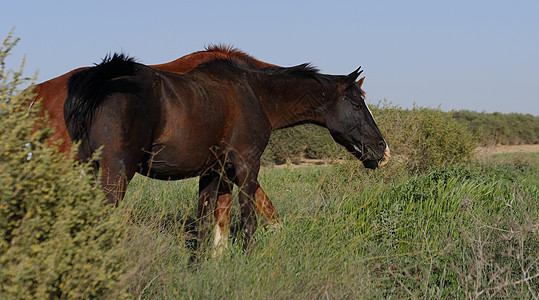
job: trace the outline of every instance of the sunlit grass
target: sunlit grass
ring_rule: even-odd
[[[196,180],[164,182],[139,177],[131,184],[124,206],[134,216],[132,240],[126,244],[146,260],[139,265],[140,274],[132,285],[132,293],[149,298],[337,298],[387,297],[472,298],[483,295],[497,296],[518,295],[525,297],[537,296],[537,267],[539,241],[537,224],[539,219],[537,208],[539,173],[536,154],[523,156],[502,156],[493,158],[492,162],[432,169],[421,175],[407,175],[397,165],[375,173],[363,170],[357,162],[292,169],[264,169],[260,176],[260,182],[278,210],[282,225],[278,230],[270,226],[259,228],[255,236],[257,244],[251,253],[243,253],[239,242],[232,242],[222,256],[193,262],[189,259],[192,250],[185,232],[195,216],[197,187]],[[233,221],[238,228],[238,215],[233,213]]]

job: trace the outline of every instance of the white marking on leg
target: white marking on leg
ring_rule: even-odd
[[[218,224],[215,226],[214,237],[214,244],[213,255],[214,257],[223,253],[224,250],[227,246],[228,234],[224,232],[222,232],[221,228]]]

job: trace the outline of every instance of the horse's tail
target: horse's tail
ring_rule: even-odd
[[[84,140],[88,137],[88,131],[93,121],[94,114],[96,110],[103,102],[108,95],[117,92],[127,92],[134,93],[139,89],[138,84],[129,78],[123,76],[132,76],[137,74],[138,66],[134,59],[122,54],[114,54],[112,57],[108,56],[103,59],[103,62],[91,68],[83,70],[72,75],[69,80],[67,86],[68,93],[64,105],[64,119],[70,136],[73,141]]]

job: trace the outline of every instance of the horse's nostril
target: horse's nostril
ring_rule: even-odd
[[[385,142],[386,141],[380,141],[378,144],[379,149],[384,150],[386,149],[387,145]]]

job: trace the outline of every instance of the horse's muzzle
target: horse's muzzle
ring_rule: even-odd
[[[382,167],[388,163],[390,156],[390,152],[389,147],[386,146],[386,148],[381,158],[377,159],[370,159],[364,160],[362,161],[365,167],[371,169],[375,169],[379,167]]]
[[[389,162],[390,154],[390,150],[388,146],[386,146],[386,148],[384,152],[383,157],[378,161],[378,165],[379,167],[383,167],[385,165]]]

